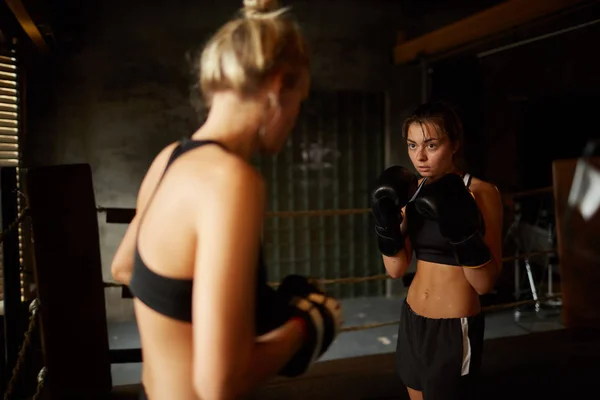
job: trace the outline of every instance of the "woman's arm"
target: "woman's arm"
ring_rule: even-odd
[[[131,278],[133,266],[133,261],[136,242],[135,241],[137,234],[138,224],[139,218],[137,213],[128,226],[125,234],[113,258],[111,265],[111,272],[114,279],[121,284],[125,285],[129,285]]]
[[[398,254],[391,256],[382,255],[385,268],[390,277],[395,278],[401,278],[405,273],[412,260],[412,245],[409,237],[407,234],[407,223],[405,211],[405,206],[402,211],[402,213],[405,217],[401,225],[401,231],[404,237],[404,247]]]
[[[169,157],[175,145],[173,144],[164,149],[156,158],[150,167],[140,186],[136,203],[136,214],[130,223],[122,240],[113,258],[111,265],[111,272],[114,279],[118,282],[124,285],[129,285],[131,279],[136,240],[139,223],[139,218],[146,206],[148,201],[155,189],[159,181],[166,166]]]
[[[503,205],[500,194],[497,188],[490,184],[482,183],[479,190],[474,191],[474,197],[481,212],[485,223],[485,232],[484,241],[490,250],[492,258],[488,263],[478,268],[463,268],[466,277],[474,289],[481,295],[488,293],[493,289],[496,281],[502,269],[502,234],[503,212]]]
[[[198,238],[193,297],[193,325],[194,355],[193,374],[194,386],[199,397],[206,400],[219,399],[233,399],[250,391],[275,375],[301,346],[302,332],[300,322],[290,321],[278,329],[260,338],[255,338],[255,306],[257,263],[265,203],[263,182],[250,167],[236,164],[234,168],[228,166],[217,172],[218,178],[207,182],[211,189],[203,189],[197,225]]]

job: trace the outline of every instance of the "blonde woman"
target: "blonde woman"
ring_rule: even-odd
[[[142,183],[137,200],[137,212],[114,258],[112,269],[115,279],[129,286],[134,296],[135,313],[140,334],[143,357],[142,399],[233,399],[244,395],[276,375],[296,376],[305,372],[326,350],[336,336],[341,322],[341,310],[338,301],[327,296],[301,276],[287,276],[276,292],[268,287],[260,250],[260,240],[265,208],[265,183],[248,161],[257,151],[272,154],[281,150],[293,127],[309,86],[309,61],[304,38],[297,25],[274,1],[246,0],[240,17],[230,21],[220,28],[204,48],[200,62],[200,86],[210,110],[206,122],[190,138],[169,145],[156,157]]]

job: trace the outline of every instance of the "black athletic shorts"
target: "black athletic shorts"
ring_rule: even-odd
[[[485,324],[483,314],[462,318],[434,319],[421,316],[415,313],[405,300],[403,305],[398,334],[396,355],[397,359],[397,369],[400,377],[405,386],[422,392],[424,400],[460,400],[477,398],[477,378],[481,365],[482,352]]]

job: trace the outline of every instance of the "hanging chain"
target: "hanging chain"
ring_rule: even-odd
[[[20,373],[24,363],[27,350],[31,342],[33,332],[36,326],[38,312],[40,303],[37,298],[30,303],[29,310],[31,314],[29,318],[29,325],[25,335],[24,340],[21,346],[15,366],[12,372],[11,378],[7,386],[7,389],[4,395],[4,400],[8,400],[13,393]],[[40,380],[40,376],[38,374],[38,392],[41,392],[39,380]],[[43,385],[43,375],[42,377],[42,387]]]
[[[40,396],[44,386],[44,383],[47,372],[47,368],[43,367],[40,371],[37,377],[37,384],[36,393],[33,395],[32,400],[37,400],[39,396]]]

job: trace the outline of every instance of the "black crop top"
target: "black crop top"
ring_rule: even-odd
[[[422,187],[426,182],[426,178],[422,180],[415,194],[406,206],[407,231],[417,259],[430,262],[455,266],[459,265],[456,261],[452,246],[447,239],[442,236],[437,221],[423,217],[415,209],[413,200],[417,197]],[[467,188],[471,185],[471,174],[464,174],[463,179]]]
[[[136,247],[132,275],[129,287],[133,296],[150,308],[163,315],[184,322],[192,322],[192,303],[193,279],[179,279],[169,278],[158,274],[149,269],[140,256],[136,240]],[[259,254],[256,287],[256,325],[257,335],[268,332],[282,322],[272,319],[271,313],[278,302],[273,301],[276,292],[267,284],[267,274],[261,247]],[[224,147],[216,141],[198,141],[185,138],[180,141],[171,156],[163,173],[163,177],[170,165],[180,156],[188,151],[208,144],[212,144]]]

